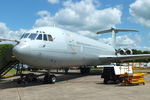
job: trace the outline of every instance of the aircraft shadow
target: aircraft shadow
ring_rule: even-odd
[[[43,83],[43,77],[41,78],[39,78],[37,82],[32,82],[25,84],[21,83],[23,84],[17,84],[16,79],[2,82],[0,80],[0,90],[3,89],[14,88],[27,87],[34,86],[43,85],[47,85]],[[88,74],[81,74],[78,72],[69,72],[68,74],[64,74],[64,72],[51,72],[55,74],[56,74],[57,78],[57,80],[56,85],[58,81],[59,82],[67,81],[72,79],[76,79],[81,77],[88,76],[86,75]],[[102,73],[98,73],[96,72],[97,73],[92,72],[89,74],[88,75],[100,75]],[[51,85],[50,83],[49,85]]]

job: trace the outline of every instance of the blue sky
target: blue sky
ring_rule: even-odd
[[[142,0],[1,0],[0,3],[0,37],[7,38],[16,38],[26,30],[28,30],[34,27],[49,26],[56,24],[56,26],[70,30],[81,34],[92,38],[96,38],[97,37],[94,33],[100,30],[107,29],[111,27],[123,28],[136,29],[140,31],[141,32],[135,33],[123,33],[117,34],[118,47],[119,46],[133,48],[135,48],[143,50],[150,50],[150,30],[149,32],[150,26],[150,15],[148,10],[150,7],[150,1]],[[105,34],[107,35],[99,36],[103,39],[98,39],[101,41],[108,43],[110,43],[110,38],[111,34]]]

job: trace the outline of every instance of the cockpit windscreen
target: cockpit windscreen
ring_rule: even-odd
[[[21,37],[21,39],[26,38],[28,38],[32,40],[40,40],[49,41],[53,41],[53,37],[50,35],[44,34],[30,33],[24,33]]]
[[[34,40],[36,38],[37,34],[35,33],[31,33],[29,37],[27,38],[31,38],[29,39]]]

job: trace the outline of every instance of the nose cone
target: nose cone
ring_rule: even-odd
[[[26,60],[28,56],[29,54],[30,56],[29,52],[30,54],[30,48],[28,44],[20,44],[16,45],[13,49],[13,55],[15,55],[19,61],[20,60],[21,62],[25,62],[23,61]]]

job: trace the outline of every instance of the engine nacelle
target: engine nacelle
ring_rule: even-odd
[[[132,55],[133,53],[131,49],[118,49],[117,52],[117,54],[124,55]]]
[[[125,49],[126,51],[126,55],[132,55],[133,53],[134,52],[130,49]]]
[[[119,49],[118,51],[117,49],[117,54],[124,55],[126,54],[126,51],[123,49]]]

